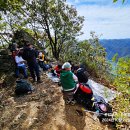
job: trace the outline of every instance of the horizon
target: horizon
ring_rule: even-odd
[[[76,9],[78,13],[78,15],[83,16],[84,16],[85,19],[83,29],[82,27],[82,31],[84,34],[78,37],[76,37],[80,40],[90,39],[90,32],[93,31],[94,31],[99,38],[100,39],[130,39],[130,12],[130,1],[128,0],[125,1],[123,5],[121,0],[117,1],[119,2],[113,3],[113,0],[107,1],[109,0],[67,0],[67,2],[69,5],[73,5]]]

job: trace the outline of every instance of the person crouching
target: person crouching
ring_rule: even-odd
[[[62,88],[63,96],[64,99],[66,104],[70,104],[68,103],[74,104],[76,103],[73,97],[74,93],[75,92],[77,88],[76,86],[78,82],[78,78],[71,72],[71,64],[69,62],[65,62],[62,66],[62,70],[60,74],[60,80]]]

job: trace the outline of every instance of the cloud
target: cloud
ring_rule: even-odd
[[[76,7],[79,15],[84,16],[85,18],[85,20],[84,25],[82,30],[84,33],[83,35],[78,38],[81,39],[85,39],[89,38],[90,34],[90,31],[95,31],[98,35],[103,34],[101,38],[112,39],[126,38],[130,38],[130,7],[129,5],[125,6],[116,6],[109,4],[105,6],[103,4],[102,6],[97,4],[92,5],[86,4],[77,4],[83,1],[85,2],[87,1],[87,2],[91,1],[94,2],[98,1],[99,2],[107,1],[109,0],[75,0],[75,3],[77,3]],[[71,1],[72,3],[72,0]]]

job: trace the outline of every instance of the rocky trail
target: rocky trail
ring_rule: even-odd
[[[48,79],[45,73],[43,73],[42,76],[43,83],[39,84],[33,84],[36,90],[31,94],[26,95],[22,96],[16,97],[14,93],[15,85],[7,87],[1,87],[0,90],[0,130],[113,130],[113,128],[108,127],[108,125],[101,124],[98,120],[94,120],[93,115],[89,114],[91,113],[83,112],[81,109],[82,107],[78,105],[65,105],[60,88],[57,84]]]

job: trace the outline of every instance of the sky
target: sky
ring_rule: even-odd
[[[78,15],[86,17],[85,18],[84,25],[82,30],[84,34],[78,38],[81,40],[84,40],[90,38],[90,32],[92,31],[96,32],[96,33],[100,39],[119,39],[130,38],[130,0],[126,0],[124,4],[122,4],[122,0],[118,0],[118,2],[116,3],[111,2],[114,0],[67,0],[67,3],[75,6],[78,12]]]

